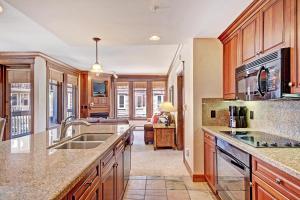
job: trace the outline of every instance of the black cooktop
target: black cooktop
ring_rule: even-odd
[[[283,137],[266,133],[257,131],[220,131],[223,133],[230,135],[244,143],[245,143],[254,147],[261,148],[276,148],[280,147],[285,148],[300,148],[300,141],[298,141]]]

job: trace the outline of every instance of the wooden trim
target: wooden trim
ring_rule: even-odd
[[[206,182],[206,180],[204,174],[193,174],[193,178],[192,176],[193,180],[193,182]]]
[[[181,50],[183,45],[181,44],[179,44],[177,48],[173,58],[170,65],[169,70],[168,68],[167,76],[169,76],[174,67],[174,65],[175,61],[179,54]]]
[[[269,2],[269,0],[255,0],[236,18],[228,27],[218,38],[218,39],[222,41],[228,37],[232,34],[243,25],[243,23],[247,22],[247,19],[249,19],[255,15],[261,10],[261,8]]]
[[[179,150],[183,150],[184,148],[184,112],[183,108],[184,104],[183,99],[184,97],[183,92],[184,82],[184,77],[183,75],[179,75],[178,77],[177,75],[177,141],[177,149]]]
[[[129,75],[123,74],[122,75],[118,75],[118,79],[116,79],[116,82],[130,82],[130,81],[134,82],[138,82],[155,81],[166,81],[168,80],[168,76],[164,75],[133,75],[127,74]]]

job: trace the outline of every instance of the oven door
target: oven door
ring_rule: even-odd
[[[238,160],[234,158],[222,149],[217,146],[217,190],[218,194],[222,200],[251,200],[250,173],[250,169],[243,164],[243,163]]]

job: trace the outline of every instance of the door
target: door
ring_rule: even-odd
[[[263,8],[261,13],[262,21],[262,53],[266,53],[274,51],[284,46],[289,43],[288,24],[290,20],[287,20],[289,16],[288,15],[287,8],[286,6],[288,1],[286,0],[272,0]]]
[[[235,99],[236,95],[235,94],[235,70],[238,66],[238,34],[236,34],[225,43],[223,49],[224,47],[223,74],[223,93],[224,99]]]
[[[248,62],[252,60],[260,53],[259,50],[259,32],[260,28],[259,21],[259,14],[257,14],[247,22],[246,23],[241,29],[241,52],[242,62],[243,64]]]
[[[290,84],[292,93],[300,93],[300,50],[300,3],[298,0],[296,1],[291,1],[295,4],[293,8],[295,8],[294,10],[295,16],[293,16],[295,21],[295,27],[293,27],[296,34],[294,40],[295,38],[295,57],[292,63],[291,64],[291,82]]]
[[[124,188],[124,152],[122,149],[121,151],[117,153],[116,158],[117,163],[116,166],[116,187],[117,195],[116,193],[117,200],[122,200]]]
[[[111,166],[107,172],[102,176],[101,186],[102,190],[102,199],[105,200],[114,200],[114,190],[115,186],[114,175],[114,166]]]
[[[33,87],[31,73],[31,68],[14,68],[8,67],[6,71],[5,98],[5,111],[7,118],[6,139],[14,138],[24,136],[32,133],[33,125],[33,119],[32,115],[33,105],[33,96],[32,89]]]
[[[179,150],[183,150],[184,148],[184,77],[183,75],[179,75],[178,77],[177,75],[177,139],[177,149]]]
[[[208,183],[215,192],[216,190],[215,186],[216,184],[216,176],[215,171],[216,171],[215,167],[216,163],[216,155],[215,146],[205,140],[204,145],[204,161],[205,159],[204,166],[204,174],[206,179]]]

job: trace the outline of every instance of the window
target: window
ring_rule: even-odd
[[[72,116],[76,116],[76,87],[71,84],[67,84],[67,117]]]
[[[59,105],[59,97],[58,92],[59,84],[58,82],[54,80],[50,80],[49,85],[49,123],[50,127],[54,125],[59,123],[58,119],[59,119],[58,113]]]
[[[147,86],[147,82],[134,82],[134,93],[133,91],[134,97],[134,117],[137,118],[146,118],[146,113],[147,115],[146,108],[146,104]]]
[[[117,84],[116,82],[116,86],[117,104],[117,117],[120,118],[125,118],[129,117],[129,97],[128,99],[129,93],[129,84],[125,82],[118,82]]]
[[[18,106],[18,94],[14,93],[11,93],[11,106]]]
[[[152,90],[153,106],[153,114],[158,113],[159,113],[159,108],[160,104],[164,101],[165,95],[165,86],[166,86],[165,82],[161,81],[156,81],[152,83]]]

